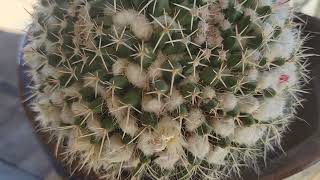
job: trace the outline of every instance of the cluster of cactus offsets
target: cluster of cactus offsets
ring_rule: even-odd
[[[298,25],[293,22],[293,13],[287,1],[271,0],[78,0],[39,0],[32,15],[33,21],[29,28],[28,42],[24,49],[24,58],[31,80],[32,99],[31,106],[37,114],[36,120],[41,124],[41,130],[49,133],[56,143],[56,154],[64,157],[67,164],[76,164],[73,170],[92,172],[105,179],[142,179],[146,177],[153,179],[221,179],[240,174],[242,167],[248,166],[258,170],[259,159],[267,161],[267,152],[280,146],[280,141],[302,100],[302,86],[309,80],[305,50]]]

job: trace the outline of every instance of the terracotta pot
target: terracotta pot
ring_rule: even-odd
[[[302,103],[304,107],[299,109],[298,117],[302,118],[305,122],[301,120],[297,119],[290,126],[291,131],[284,136],[282,143],[283,148],[287,154],[276,155],[271,153],[271,160],[265,168],[264,168],[259,176],[251,170],[244,170],[243,175],[243,179],[248,180],[252,179],[269,180],[279,180],[297,173],[305,169],[320,160],[320,126],[319,122],[320,118],[319,114],[320,110],[320,57],[310,57],[310,66],[307,68],[311,71],[312,81],[305,87],[310,90],[310,94],[305,94],[306,101]],[[63,163],[61,156],[54,157],[55,141],[49,142],[49,135],[41,132],[35,131],[37,136],[52,159],[57,168],[57,171],[64,177],[80,180],[82,179],[91,180],[99,179],[97,175],[92,173],[87,175],[83,172],[75,172],[72,176],[70,167]],[[20,63],[18,66],[18,70],[19,84],[21,100],[27,115],[34,128],[38,126],[37,122],[34,121],[35,114],[31,111],[28,102],[23,102],[22,100],[25,98],[28,91],[28,78],[25,74],[26,67]],[[304,33],[307,34],[313,32],[320,32],[320,20],[309,16],[301,15],[299,21],[303,20],[307,23],[304,28]],[[307,53],[320,54],[320,35],[315,33],[316,34],[312,34],[312,39],[306,42],[305,46],[314,48]]]

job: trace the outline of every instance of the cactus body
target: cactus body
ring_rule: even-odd
[[[36,6],[32,24],[29,29],[29,42],[24,49],[24,58],[29,70],[34,99],[31,104],[43,129],[53,135],[69,163],[79,159],[77,169],[95,172],[105,179],[135,178],[139,179],[147,176],[154,179],[216,179],[228,177],[233,174],[240,174],[240,168],[244,166],[256,167],[257,159],[267,155],[263,153],[280,145],[280,140],[301,101],[301,87],[308,79],[306,71],[300,32],[292,21],[292,11],[286,2],[265,0],[67,0],[41,0]]]

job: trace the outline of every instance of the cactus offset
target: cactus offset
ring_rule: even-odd
[[[206,179],[226,178],[233,174],[240,174],[240,168],[247,166],[257,168],[257,160],[262,157],[266,158],[266,152],[279,146],[281,138],[301,101],[302,85],[309,80],[307,71],[302,39],[299,30],[292,21],[292,11],[286,2],[270,0],[97,0],[41,0],[35,7],[32,24],[29,28],[28,44],[24,47],[24,59],[29,68],[28,72],[32,81],[32,107],[43,130],[50,133],[57,141],[57,155],[60,147],[68,164],[78,159],[77,170],[93,171],[104,179],[139,178],[147,176],[153,179],[189,179],[193,178]]]

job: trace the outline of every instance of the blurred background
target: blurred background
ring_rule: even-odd
[[[37,0],[0,0],[0,89],[0,175],[0,180],[56,180],[60,179],[56,174],[46,154],[41,148],[39,143],[36,139],[20,105],[18,94],[16,71],[17,56],[21,40],[23,36],[26,26],[30,20],[30,13],[32,13],[32,5]],[[300,11],[309,15],[320,17],[320,0],[290,0],[297,11]],[[287,180],[320,180],[320,162],[306,170],[292,177]]]

